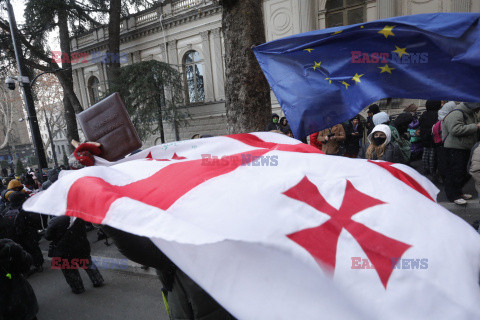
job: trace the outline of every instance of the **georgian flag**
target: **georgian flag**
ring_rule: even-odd
[[[403,165],[324,155],[313,147],[301,143],[297,140],[273,133],[252,133],[168,143],[154,147],[113,163],[97,158],[95,166],[75,171],[62,172],[61,178],[47,190],[32,197],[24,205],[25,210],[54,215],[70,215],[95,223],[105,224],[135,234],[148,237],[185,272],[238,319],[479,319],[480,236],[465,222],[436,203],[437,188],[414,170]]]

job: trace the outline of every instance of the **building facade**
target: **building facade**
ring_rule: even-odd
[[[204,134],[219,135],[227,133],[225,105],[224,78],[225,80],[223,36],[221,28],[222,7],[214,0],[167,0],[151,9],[133,15],[121,21],[121,54],[118,58],[123,65],[154,59],[166,62],[177,68],[182,74],[185,89],[184,106],[190,116],[187,126],[179,127],[180,139],[188,139],[195,133]],[[263,7],[266,37],[268,41],[299,33],[330,27],[371,21],[395,16],[437,12],[480,12],[480,0],[258,0],[263,2]],[[71,49],[82,57],[73,67],[75,90],[84,108],[91,106],[98,100],[106,89],[106,64],[109,58],[105,53],[107,46],[108,32],[107,27],[103,27],[71,39]],[[166,141],[175,141],[175,130],[166,122]],[[282,113],[278,103],[272,93],[272,111]],[[159,137],[151,137],[144,145],[149,146],[159,143]]]

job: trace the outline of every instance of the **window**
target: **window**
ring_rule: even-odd
[[[65,147],[64,145],[61,145],[63,153],[64,154],[66,154]]]
[[[333,27],[342,26],[354,24],[361,23],[365,21],[366,10],[365,5],[365,0],[328,0],[326,4],[326,28]]]
[[[205,100],[204,85],[203,70],[203,66],[201,58],[198,52],[194,51],[190,51],[185,54],[183,65],[184,63],[184,77],[187,99],[188,102],[191,103],[203,102]]]
[[[100,84],[98,78],[94,76],[93,76],[89,78],[88,83],[88,90],[90,97],[90,101],[92,105],[100,100]]]

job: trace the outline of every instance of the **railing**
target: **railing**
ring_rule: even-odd
[[[158,19],[157,11],[153,11],[135,17],[135,21],[136,25],[138,25],[145,24]]]
[[[188,10],[192,8],[206,3],[206,0],[180,0],[182,1],[178,1],[172,4],[172,13],[175,14],[178,12]]]

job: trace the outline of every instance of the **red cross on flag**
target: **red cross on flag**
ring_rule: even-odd
[[[97,158],[95,166],[62,173],[60,179],[47,190],[34,196],[24,204],[24,209],[45,214],[75,216],[91,222],[105,224],[132,233],[148,237],[184,271],[230,312],[240,319],[479,319],[480,235],[464,221],[435,203],[438,189],[409,166],[324,155],[316,149],[291,138],[273,133],[252,133],[176,142],[153,147],[114,163]]]

